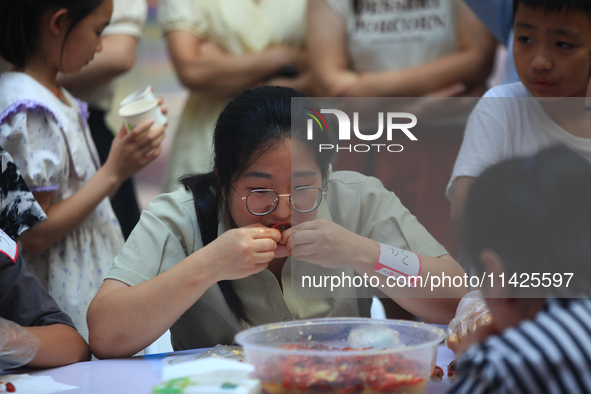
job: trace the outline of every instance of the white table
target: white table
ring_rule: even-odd
[[[19,369],[7,373],[28,373],[32,375],[43,375],[50,376],[57,382],[79,387],[78,389],[68,390],[63,393],[72,394],[82,393],[93,394],[149,394],[154,386],[160,382],[160,376],[162,368],[162,358],[173,355],[192,354],[205,351],[207,349],[198,349],[169,353],[165,353],[131,358],[102,360],[78,363],[63,367],[43,370]],[[449,362],[455,358],[452,352],[443,345],[440,344],[437,363],[446,373]],[[445,393],[449,387],[449,382],[445,376],[443,382],[436,382],[430,381],[427,387],[427,393],[434,394]]]

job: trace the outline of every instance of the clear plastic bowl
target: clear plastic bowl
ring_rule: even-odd
[[[256,377],[260,379],[265,393],[340,393],[422,393],[435,365],[438,346],[445,337],[444,330],[432,325],[410,321],[396,320],[382,320],[359,318],[328,318],[262,325],[238,333],[235,340],[244,347],[246,361],[254,365]],[[371,342],[376,337],[392,338],[392,330],[398,333],[399,345],[387,339],[392,344],[384,348],[384,341]],[[364,349],[351,349],[349,340],[359,346],[359,338],[368,345],[379,343],[377,347],[368,346]]]

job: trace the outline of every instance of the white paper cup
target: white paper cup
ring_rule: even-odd
[[[137,101],[157,101],[157,99],[153,92],[152,86],[148,85],[147,87],[141,88],[135,91],[123,99],[120,103],[120,107],[122,107]]]
[[[119,114],[125,119],[124,115],[122,115],[122,112],[127,114],[134,111],[136,107],[132,110],[127,109],[123,112],[123,108],[127,108],[131,105],[135,103],[141,102],[145,102],[156,103],[157,106],[158,101],[155,95],[154,95],[152,87],[149,84],[148,86],[137,90],[126,97],[120,102],[120,107]],[[152,118],[157,125],[164,125],[167,123],[167,119],[165,115],[159,109]],[[144,107],[140,105],[139,108]],[[127,127],[127,121],[126,124]]]
[[[156,125],[162,125],[166,124],[166,117],[162,113],[158,105],[157,101],[136,101],[138,102],[133,102],[124,106],[119,109],[119,114],[122,118],[126,129],[130,131],[143,122],[148,119],[152,119]]]

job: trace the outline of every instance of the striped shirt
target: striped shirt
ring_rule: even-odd
[[[468,350],[460,360],[457,369],[458,375],[449,393],[464,393],[468,394],[489,393],[566,393],[570,394],[583,393],[591,393],[591,299],[548,299],[543,308],[532,320],[525,321],[514,328],[506,330],[503,334],[489,337],[480,345]]]

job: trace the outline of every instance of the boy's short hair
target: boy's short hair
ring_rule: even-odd
[[[547,273],[567,272],[575,274],[568,289],[577,294],[589,294],[591,245],[591,164],[584,158],[567,147],[556,146],[543,150],[528,158],[513,158],[492,166],[479,176],[469,190],[463,220],[462,241],[467,257],[479,272],[485,271],[480,262],[481,253],[487,249],[494,251],[503,261],[507,275],[536,272]]]
[[[568,12],[573,12],[577,13],[582,12],[586,14],[591,22],[591,1],[587,0],[513,0],[513,18],[515,18],[516,12],[520,5],[535,9],[542,8],[548,13],[556,13],[560,12],[564,9]]]

